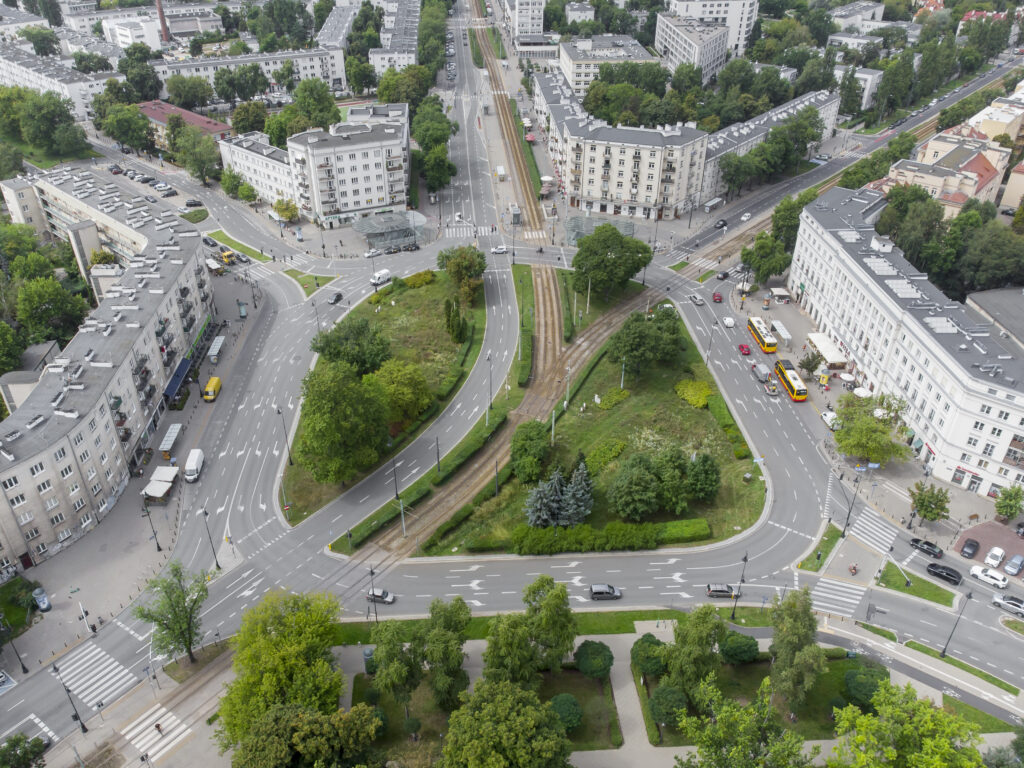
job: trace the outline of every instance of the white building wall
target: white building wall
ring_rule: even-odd
[[[733,56],[742,55],[758,12],[759,0],[720,0],[716,2],[707,2],[703,0],[672,0],[669,10],[679,16],[692,18],[709,23],[724,24],[729,28],[729,48]]]

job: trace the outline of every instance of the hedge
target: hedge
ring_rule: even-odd
[[[563,552],[619,551],[655,549],[658,542],[658,526],[652,523],[631,524],[613,521],[600,530],[596,530],[586,523],[570,528],[532,528],[524,523],[514,529],[511,537],[510,548],[515,554],[530,555],[556,554]]]
[[[571,303],[571,295],[568,283],[568,274],[564,273],[561,276],[563,308],[563,338],[566,343],[570,342],[574,335],[575,329]]]
[[[438,545],[445,536],[457,528],[470,517],[477,506],[494,497],[494,485],[488,481],[486,486],[476,495],[470,503],[463,506],[450,518],[441,524],[421,546],[424,551]],[[510,478],[512,474],[511,463],[506,463],[499,472],[498,477],[499,491]]]
[[[401,515],[401,505],[393,498],[387,502],[374,513],[352,528],[351,547],[356,550],[367,540],[394,520]],[[421,501],[432,492],[431,485],[422,478],[406,489],[400,494],[406,508],[411,507]]]
[[[659,524],[658,543],[663,545],[679,543],[685,543],[704,540],[711,537],[711,530],[706,518],[694,518],[669,521]]]
[[[465,363],[473,345],[475,326],[472,322],[467,325],[467,338],[463,343],[448,374],[438,386],[437,397],[439,401],[447,400],[456,387],[460,384],[465,374]]]
[[[735,421],[723,397],[719,394],[713,394],[708,399],[708,409],[724,432],[733,448],[735,458],[741,460],[750,458],[752,454]]]
[[[438,486],[446,482],[478,451],[482,448],[493,434],[503,425],[507,418],[507,414],[503,414],[492,419],[489,425],[477,431],[477,427],[473,428],[467,436],[442,463],[441,474],[433,476],[432,483]]]
[[[642,714],[649,743],[657,747],[661,742],[661,735],[658,727],[650,711],[649,698],[645,687],[642,681],[642,675],[631,663],[631,669],[633,676],[634,682],[640,702]]]
[[[517,382],[520,387],[525,387],[528,385],[532,372],[533,334],[529,330],[523,329],[520,335],[520,346],[522,358],[518,363],[517,374]]]

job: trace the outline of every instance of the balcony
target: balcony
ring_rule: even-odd
[[[327,169],[331,168],[331,163],[328,161],[321,163],[316,166],[319,169]]]
[[[185,300],[180,299],[178,300],[179,308],[179,313],[183,316],[187,315],[190,312],[194,305],[193,302]]]
[[[139,376],[142,371],[145,370],[145,366],[148,361],[148,355],[142,354],[137,356],[132,369],[132,374],[135,376]]]
[[[185,332],[189,332],[195,323],[195,319],[193,315],[188,315],[183,321],[183,328]]]
[[[205,288],[206,284],[206,282],[205,278],[200,278],[197,282],[197,286],[200,290],[201,289]]]
[[[127,415],[123,412],[119,410],[113,412],[113,418],[115,427],[121,427],[125,424],[127,420]]]
[[[138,390],[143,390],[147,383],[151,374],[150,370],[148,368],[144,368],[135,376],[135,385]]]
[[[148,405],[155,392],[155,385],[150,384],[141,392],[140,399],[144,405]]]
[[[169,367],[175,359],[177,354],[177,350],[173,348],[167,348],[162,357],[162,364],[165,369]]]
[[[300,205],[303,210],[310,211],[312,210],[311,206],[308,202],[304,202]]]
[[[179,295],[183,298],[188,296],[190,292],[189,286],[181,286],[179,289]]]
[[[163,340],[163,345],[165,348],[170,346],[174,339],[175,338],[173,334],[168,333]]]
[[[127,428],[119,428],[117,431],[118,437],[121,442],[126,443],[131,437],[132,433],[131,429]]]
[[[661,183],[666,184],[673,184],[673,180],[671,176],[666,176],[661,178]]]
[[[601,179],[607,182],[610,178],[610,174],[606,172],[601,174]]]
[[[388,171],[402,170],[404,167],[404,162],[400,160],[387,160],[386,167]]]
[[[579,166],[574,166],[570,169],[570,173],[574,175],[579,175],[583,172]]]
[[[158,321],[157,326],[155,330],[155,335],[158,339],[162,337],[166,330],[167,326],[167,320],[164,318]]]
[[[306,159],[303,157],[299,156],[295,158],[294,157],[294,162],[298,165],[306,165]]]
[[[1014,435],[1014,439],[1011,440],[1008,450],[1001,463],[1019,468],[1024,467],[1024,440],[1019,440],[1020,435]]]
[[[204,302],[208,301],[210,297],[208,293],[204,291],[200,293],[200,297],[203,302]]]
[[[309,186],[309,182],[305,179],[300,179],[297,183],[297,184],[300,188],[304,188],[308,189],[310,185]]]
[[[109,403],[111,411],[116,411],[121,408],[122,402],[122,397],[116,396],[111,398]]]

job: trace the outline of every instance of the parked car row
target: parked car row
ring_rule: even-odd
[[[127,178],[152,187],[156,191],[161,193],[161,197],[166,198],[175,196],[179,193],[169,185],[141,172],[130,169],[125,171],[119,166],[115,164],[110,164],[107,169],[114,175],[123,175]],[[203,205],[198,201],[193,201],[198,205]],[[151,197],[147,195],[147,200]]]
[[[969,572],[972,577],[984,583],[999,589],[1006,589],[1009,584],[1008,576],[1018,576],[1024,572],[1024,554],[1015,554],[1008,559],[1005,550],[997,545],[988,550],[981,565],[972,566]],[[929,563],[926,569],[928,574],[954,585],[959,585],[964,578],[958,569],[947,565],[936,563]],[[936,559],[942,559],[943,550],[933,542],[919,538],[911,538],[910,546]],[[980,545],[977,540],[969,538],[965,540],[960,550],[961,557],[972,560],[979,551]],[[1024,533],[1024,523],[1017,527]],[[1002,566],[1004,573],[997,571]]]

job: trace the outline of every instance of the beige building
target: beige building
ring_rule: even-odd
[[[1015,166],[1009,175],[1000,203],[1000,207],[1016,209],[1020,207],[1021,203],[1024,198],[1024,161]]]
[[[575,38],[568,42],[561,43],[559,47],[559,68],[577,96],[581,98],[585,95],[589,84],[596,79],[601,65],[631,62],[640,64],[649,62],[660,63],[659,57],[653,55],[637,41],[629,36],[605,34],[586,38]]]
[[[686,63],[702,68],[702,83],[707,84],[725,65],[729,54],[728,46],[729,32],[725,25],[708,24],[694,19],[680,17],[673,14],[659,13],[657,17],[657,23],[655,35],[655,48],[663,57],[663,64],[670,72],[674,72],[680,64]]]

